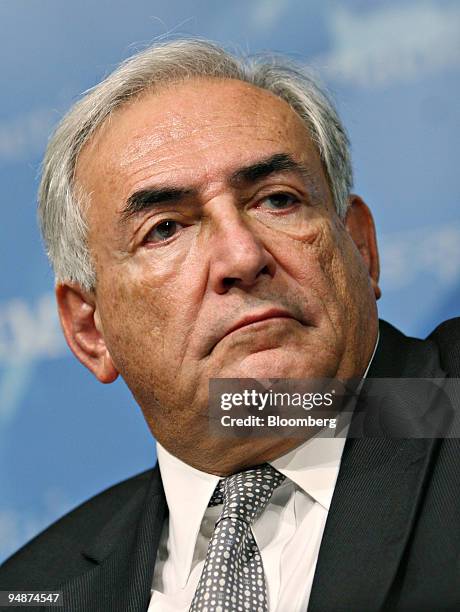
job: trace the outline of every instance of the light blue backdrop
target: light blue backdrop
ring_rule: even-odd
[[[352,139],[356,189],[375,212],[382,256],[382,296],[380,314],[410,334],[425,336],[439,321],[459,314],[460,279],[459,150],[460,4],[456,1],[415,0],[326,2],[319,0],[158,1],[137,0],[125,1],[0,0],[0,63],[2,79],[0,102],[0,171],[2,190],[0,320],[0,560],[63,513],[106,486],[154,464],[155,447],[137,407],[123,383],[102,387],[77,363],[63,343],[55,313],[52,276],[44,257],[35,223],[35,197],[39,164],[50,129],[82,91],[93,85],[124,58],[164,33],[200,35],[250,53],[265,50],[281,51],[314,67],[332,92]]]

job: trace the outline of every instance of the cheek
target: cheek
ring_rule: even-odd
[[[103,281],[97,285],[105,299],[101,300],[101,315],[104,327],[104,335],[111,354],[122,374],[125,369],[132,369],[134,362],[137,370],[156,371],[173,370],[182,357],[186,347],[188,333],[196,316],[200,293],[200,282],[193,266],[178,265],[166,273],[153,264],[146,252],[142,257],[117,266],[109,277],[105,275]]]
[[[330,261],[329,267],[337,298],[337,308],[341,309],[341,318],[346,324],[346,328],[350,331],[360,326],[365,319],[373,301],[368,271],[362,258],[353,241],[344,227],[340,226],[334,230],[334,245],[333,256]]]
[[[281,266],[296,283],[309,306],[314,310],[318,324],[324,329],[330,328],[335,330],[335,335],[346,326],[355,315],[363,288],[362,264],[358,261],[359,257],[347,232],[340,224],[327,219],[321,219],[303,239],[285,239],[279,244],[275,255]]]
[[[168,302],[161,295],[160,291],[151,288],[148,292],[142,284],[130,283],[128,284],[119,279],[112,279],[109,292],[105,291],[100,310],[103,326],[105,340],[111,356],[123,376],[124,371],[140,358],[149,359],[160,357],[163,351],[160,331],[168,314],[166,309]]]
[[[341,258],[342,254],[338,248],[332,226],[326,221],[322,220],[311,226],[302,237],[288,238],[279,243],[276,256],[281,265],[309,294],[313,294],[323,302],[334,302],[337,298],[337,289],[341,282],[342,273]]]

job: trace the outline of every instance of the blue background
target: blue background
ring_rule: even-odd
[[[351,138],[355,173],[355,191],[365,198],[375,214],[381,252],[383,297],[379,304],[380,315],[412,335],[424,336],[440,321],[459,314],[460,296],[459,134],[460,4],[456,1],[427,0],[349,1],[299,0],[167,1],[124,1],[0,0],[0,72],[3,81],[0,102],[0,177],[2,188],[0,323],[0,561],[66,511],[103,488],[153,464],[156,449],[138,408],[122,381],[106,387],[98,383],[72,356],[64,344],[55,312],[52,276],[41,246],[35,219],[35,198],[39,165],[51,129],[80,93],[97,82],[121,61],[159,36],[184,34],[208,37],[232,49],[251,53],[267,50],[281,51],[314,68],[332,93]]]

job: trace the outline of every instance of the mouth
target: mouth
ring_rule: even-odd
[[[283,310],[274,308],[266,311],[262,313],[247,315],[241,319],[235,324],[227,330],[223,337],[225,337],[229,335],[237,330],[244,328],[259,322],[264,321],[271,319],[277,319],[282,318],[293,319],[294,317],[289,313]]]
[[[273,307],[260,312],[247,314],[232,325],[214,342],[210,352],[214,349],[217,344],[225,338],[238,331],[263,322],[280,319],[288,319],[296,321],[298,320],[290,313],[286,310]]]

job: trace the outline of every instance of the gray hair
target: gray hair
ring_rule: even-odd
[[[235,57],[214,43],[193,39],[185,39],[156,44],[126,60],[104,80],[86,93],[72,108],[62,120],[50,140],[45,157],[39,193],[39,220],[49,259],[53,266],[57,283],[74,281],[89,291],[95,288],[96,277],[87,242],[87,225],[85,213],[89,204],[89,195],[76,188],[74,178],[77,159],[83,147],[111,113],[146,90],[187,79],[213,77],[239,80],[268,91],[286,101],[305,123],[318,150],[327,176],[338,215],[343,219],[347,210],[349,193],[352,186],[352,172],[347,135],[331,102],[312,77],[288,60],[277,57],[259,56],[251,59]]]

